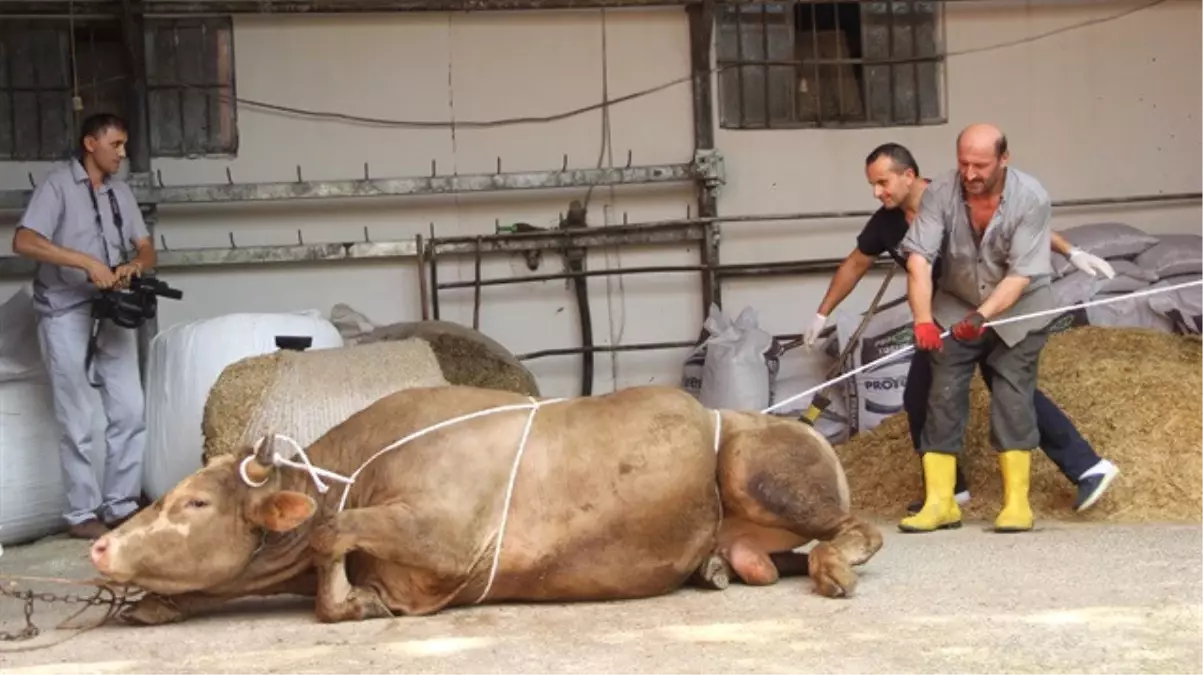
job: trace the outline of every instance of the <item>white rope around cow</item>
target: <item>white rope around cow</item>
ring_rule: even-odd
[[[540,400],[530,397],[529,403],[506,405],[473,412],[436,423],[395,441],[369,457],[352,475],[348,477],[314,466],[301,446],[297,441],[283,434],[274,434],[274,438],[281,440],[293,447],[293,453],[301,456],[302,462],[295,462],[274,449],[270,460],[273,465],[304,470],[309,474],[319,492],[325,494],[329,487],[322,481],[322,477],[341,482],[345,485],[338,507],[337,512],[341,512],[345,507],[350,488],[365,468],[382,455],[430,433],[462,422],[492,414],[517,410],[530,410],[512,465],[509,477],[489,575],[484,591],[476,602],[481,603],[491,590],[499,564],[503,541],[518,470],[529,438],[535,414],[542,406],[567,400],[563,398]],[[254,446],[254,452],[242,460],[239,469],[241,479],[250,487],[260,487],[266,483],[267,479],[257,483],[251,480],[246,470],[247,464],[256,459],[256,455],[266,440],[266,436],[259,439]]]
[[[1143,296],[1183,289],[1192,286],[1203,286],[1203,279],[1170,286],[1148,289],[1114,297],[1088,301],[1074,305],[1035,312],[987,322],[982,326],[989,327],[1011,323],[1048,315],[1060,314],[1077,309],[1103,305]],[[873,369],[901,355],[914,351],[915,347],[910,345],[871,362],[774,404],[760,412],[767,413],[806,397],[867,370]],[[941,335],[942,339],[950,335],[952,330],[945,330]]]

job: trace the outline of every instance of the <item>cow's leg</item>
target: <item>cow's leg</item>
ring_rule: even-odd
[[[388,504],[342,511],[322,521],[311,533],[310,546],[320,557],[335,563],[319,567],[319,574],[329,579],[328,600],[332,607],[341,607],[346,598],[360,598],[370,605],[364,611],[377,612],[376,605],[407,614],[423,614],[435,610],[450,600],[466,581],[474,561],[468,557],[474,551],[467,532],[461,533],[465,541],[446,540],[458,534],[449,532],[438,541],[430,542],[430,532],[439,530],[436,524],[404,504]],[[345,567],[341,561],[354,550],[374,559],[367,577],[374,588],[350,585]],[[360,610],[339,609],[333,613],[340,616],[347,611],[352,617]],[[364,576],[356,576],[357,583],[363,583]]]
[[[135,625],[159,625],[181,621],[191,616],[206,612],[227,602],[230,598],[192,593],[186,593],[173,596],[164,596],[156,594],[148,594],[127,609],[119,613],[119,618],[128,623]]]
[[[320,556],[316,562],[318,583],[315,612],[319,620],[328,623],[354,621],[394,616],[373,588],[351,585],[346,572],[346,555],[340,555],[333,557]]]
[[[157,625],[181,621],[190,617],[207,612],[244,595],[234,595],[199,593],[184,593],[179,595],[167,596],[156,594],[148,594],[120,614],[119,618],[128,623],[136,625]],[[292,595],[313,596],[316,579],[314,573],[310,570],[297,576],[250,594],[255,596]]]
[[[794,576],[798,574],[798,561],[794,556],[805,555],[792,553],[793,549],[805,544],[808,540],[782,527],[766,527],[740,515],[732,515],[724,519],[719,531],[717,553],[729,563],[731,569],[740,580],[749,585],[770,585],[776,583],[781,576]]]
[[[812,465],[810,469],[793,472],[751,472],[747,479],[727,486],[724,495],[725,506],[733,519],[744,520],[769,532],[788,532],[796,536],[799,542],[819,540],[807,557],[807,570],[817,593],[829,597],[840,597],[853,593],[858,578],[851,568],[864,563],[881,548],[882,538],[877,528],[850,515],[846,509],[846,502],[841,496],[834,475],[829,477]],[[784,541],[773,546],[758,548],[765,554],[789,549],[781,546]],[[728,557],[738,572],[741,564],[737,557]],[[732,556],[739,556],[738,549],[732,548]]]
[[[809,552],[809,574],[818,593],[828,597],[841,597],[851,594],[856,586],[857,576],[851,567],[865,563],[882,545],[881,533],[872,525],[851,516],[845,516],[836,527],[820,536],[821,541]]]
[[[793,551],[771,552],[770,558],[777,570],[780,577],[809,576],[809,554],[803,553]]]
[[[724,590],[729,586],[733,571],[727,560],[720,553],[716,552],[711,554],[689,579],[689,583],[702,588],[714,590]]]
[[[807,571],[817,592],[827,597],[842,597],[854,591],[858,576],[851,569],[869,560],[882,546],[882,535],[876,527],[848,513],[847,490],[835,458],[830,456],[817,444],[776,444],[770,432],[762,429],[743,433],[723,461],[723,507],[731,519],[745,521],[768,532],[786,532],[794,534],[799,544],[818,539],[807,558]],[[788,550],[784,539],[774,545],[758,547],[761,554]],[[738,573],[741,562],[728,557]]]

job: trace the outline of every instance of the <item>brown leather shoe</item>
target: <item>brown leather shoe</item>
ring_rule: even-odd
[[[86,539],[93,540],[98,539],[109,531],[109,528],[98,520],[94,519],[90,519],[81,523],[69,526],[67,531],[69,536],[73,538]]]

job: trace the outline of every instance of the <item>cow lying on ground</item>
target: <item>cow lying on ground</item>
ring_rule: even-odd
[[[438,429],[373,458],[396,440],[457,416],[531,400],[513,393],[458,386],[406,389],[384,398],[346,420],[304,450],[311,465],[349,478],[367,463],[351,485],[324,478],[330,489],[322,494],[308,469],[270,464],[273,450],[288,456],[283,442],[264,442],[253,456],[222,456],[186,478],[161,499],[92,545],[94,567],[111,580],[135,584],[151,593],[126,616],[137,624],[175,621],[238,597],[293,593],[315,597],[317,618],[326,622],[433,613],[448,607],[495,601],[576,601],[650,597],[668,593],[688,583],[723,588],[732,572],[747,584],[772,584],[783,574],[807,573],[817,593],[834,598],[851,593],[858,577],[850,567],[865,563],[883,544],[877,528],[850,515],[848,487],[838,460],[824,438],[804,424],[755,413],[706,410],[684,391],[660,387],[634,387],[606,395],[545,403],[535,413],[522,456],[515,460],[531,410],[512,410],[482,416]],[[818,539],[809,556],[790,551]]]

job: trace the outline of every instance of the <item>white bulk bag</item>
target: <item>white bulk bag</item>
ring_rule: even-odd
[[[28,288],[23,286],[0,307],[0,545],[21,543],[59,532],[67,527],[62,515],[67,507],[59,453],[60,430],[54,416],[52,392],[41,356],[37,328],[37,317]],[[107,423],[98,394],[92,389],[93,413],[93,446],[90,455],[98,481],[103,476],[105,453],[104,429]]]
[[[729,320],[716,305],[712,304],[709,316],[703,326],[710,335],[705,342],[706,349],[699,400],[701,404],[711,409],[754,410],[759,411],[771,404],[773,378],[766,355],[773,346],[773,336],[759,327],[757,312],[753,307],[745,307],[734,321]]]
[[[892,359],[874,368],[861,372],[845,381],[850,435],[870,431],[887,418],[904,411],[904,394],[913,352]],[[880,304],[854,345],[844,372],[872,363],[913,344],[913,317],[905,295]],[[846,348],[863,319],[863,315],[841,314],[836,322],[840,353]]]
[[[209,390],[227,366],[242,359],[278,351],[274,340],[280,335],[312,337],[311,350],[342,347],[344,342],[336,327],[316,310],[294,313],[235,313],[173,326],[160,332],[151,342],[146,388],[147,439],[143,473],[143,490],[150,499],[158,499],[189,474],[202,467],[203,448],[202,418]]]

